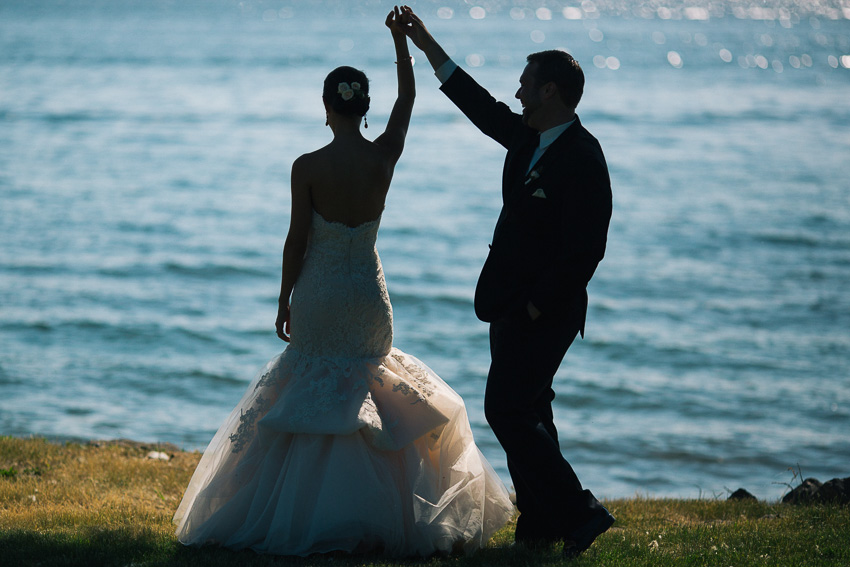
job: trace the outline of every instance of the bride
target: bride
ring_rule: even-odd
[[[260,372],[206,449],[175,515],[178,540],[187,545],[212,544],[267,553],[302,556],[331,551],[378,552],[397,557],[480,549],[514,512],[505,487],[475,445],[462,399],[423,363],[392,346],[392,311],[375,243],[381,215],[395,165],[401,155],[415,95],[412,63],[400,20],[402,13],[397,7],[387,17],[397,55],[398,95],[384,133],[372,142],[362,136],[359,126],[369,107],[368,80],[362,72],[347,66],[333,70],[324,81],[323,99],[334,140],[327,146],[298,158],[292,166],[292,219],[284,248],[277,334],[290,345]]]

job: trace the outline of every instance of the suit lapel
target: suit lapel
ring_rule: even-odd
[[[497,231],[504,221],[509,209],[521,200],[534,193],[541,186],[540,182],[533,181],[528,183],[527,169],[539,141],[539,136],[537,132],[527,127],[527,132],[515,151],[509,154],[503,175],[503,207],[496,227]],[[581,127],[580,121],[576,115],[576,121],[552,143],[538,160],[532,170],[538,172],[545,185],[548,170],[564,171],[556,162],[563,159],[576,137]]]
[[[512,157],[506,173],[510,176],[506,184],[510,187],[516,187],[518,183],[521,184],[524,179],[528,166],[539,142],[539,138],[537,134],[529,129],[529,135],[525,137],[521,145],[517,150]]]
[[[508,159],[503,176],[503,204],[508,207],[521,196],[524,184],[527,169],[536,148],[539,142],[539,138],[536,132],[527,128],[527,133],[520,142],[518,148],[508,156]]]
[[[536,162],[529,175],[533,175],[533,172],[538,172],[537,177],[545,180],[550,172],[554,169],[563,174],[567,170],[563,165],[558,163],[564,161],[572,146],[581,127],[577,116],[575,121],[569,128],[556,138]],[[527,177],[523,176],[523,188],[520,193],[529,195],[539,188],[540,184],[532,182],[526,183]]]
[[[575,122],[553,141],[543,154],[535,165],[535,169],[539,166],[541,166],[555,158],[552,156],[558,156],[562,158],[574,141],[581,127],[577,116]]]

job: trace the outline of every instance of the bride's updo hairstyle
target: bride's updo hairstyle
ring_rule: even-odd
[[[368,79],[363,71],[347,66],[342,66],[331,71],[324,81],[323,93],[322,97],[326,105],[339,114],[344,115],[364,116],[369,109],[370,101],[368,93],[369,89]]]

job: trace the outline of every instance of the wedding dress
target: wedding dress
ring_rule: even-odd
[[[392,311],[375,245],[380,219],[354,227],[330,222],[314,211],[308,251],[291,300],[292,343],[260,372],[206,449],[175,515],[178,539],[186,545],[216,544],[236,549],[250,548],[260,552],[299,556],[329,551],[377,551],[393,556],[427,555],[462,548],[469,553],[482,546],[511,517],[513,510],[506,488],[475,445],[462,398],[423,363],[392,346]]]

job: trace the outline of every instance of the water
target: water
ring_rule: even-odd
[[[565,3],[481,2],[481,7],[449,0],[413,6],[451,53],[500,99],[511,102],[527,52],[563,47],[574,53],[587,71],[587,89],[578,113],[606,150],[614,187],[614,212],[607,255],[593,280],[586,340],[575,342],[557,378],[556,412],[564,449],[583,481],[600,496],[713,496],[743,486],[762,498],[780,498],[795,469],[824,480],[850,474],[850,160],[850,13],[838,3],[709,4]],[[329,141],[319,94],[326,71],[343,63],[366,69],[374,87],[369,136],[380,133],[393,102],[395,69],[391,41],[381,22],[392,4],[384,2],[39,2],[4,0],[0,10],[0,434],[170,441],[188,449],[203,449],[257,370],[284,346],[273,334],[282,245],[288,224],[288,174],[294,158]],[[482,397],[488,364],[487,327],[472,315],[472,293],[498,211],[502,150],[475,130],[437,89],[437,82],[420,56],[417,103],[405,154],[398,167],[378,242],[395,311],[397,346],[427,362],[465,397],[480,447],[507,481],[505,458],[483,419]]]

